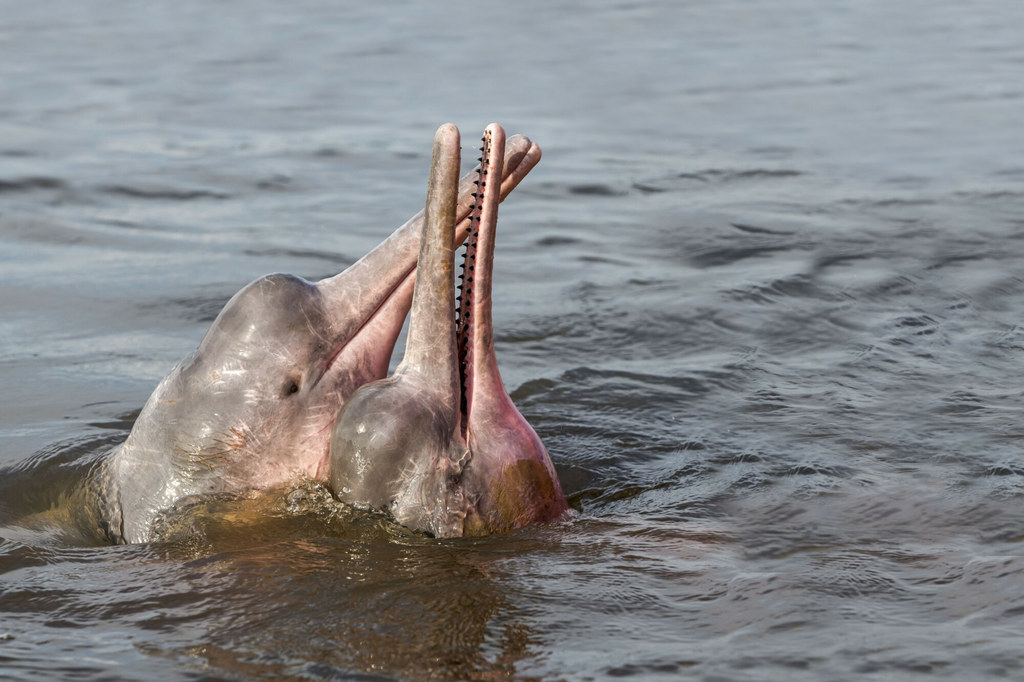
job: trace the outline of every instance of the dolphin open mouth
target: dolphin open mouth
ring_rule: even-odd
[[[460,421],[461,435],[465,438],[468,426],[474,386],[475,360],[479,357],[477,351],[486,352],[483,332],[490,329],[490,307],[491,277],[498,208],[500,197],[494,182],[488,183],[488,178],[497,178],[504,161],[504,132],[500,126],[492,125],[487,127],[482,138],[481,156],[475,172],[476,191],[472,193],[473,201],[468,218],[468,229],[456,299],[456,337],[460,393]]]
[[[341,274],[321,281],[318,285],[328,299],[340,288],[346,293],[356,290],[368,292],[356,304],[357,311],[348,310],[354,305],[347,299],[342,305],[345,320],[358,321],[358,327],[346,329],[342,335],[345,340],[327,360],[313,384],[318,383],[338,364],[349,368],[365,363],[373,368],[366,374],[375,378],[385,375],[393,348],[410,307],[416,278],[419,244],[425,213],[421,210],[387,239]],[[462,177],[456,187],[453,245],[456,249],[469,238],[475,245],[480,223],[487,178],[491,180],[491,197],[494,207],[513,191],[540,160],[541,148],[524,135],[514,135],[506,141],[502,130],[498,153],[484,155],[479,166]],[[489,152],[494,143],[493,135],[484,135],[490,141]],[[475,249],[469,259],[475,260]]]

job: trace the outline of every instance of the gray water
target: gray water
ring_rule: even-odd
[[[1024,357],[1024,5],[1017,0],[966,2],[671,2],[363,3],[37,2],[0,2],[0,673],[9,679],[438,679],[971,680],[1024,677],[1024,393],[1020,377]],[[492,120],[539,142],[545,159],[503,206],[495,273],[497,349],[507,387],[549,448],[577,518],[482,540],[436,541],[338,507],[313,484],[242,500],[210,500],[180,541],[134,546],[91,546],[68,535],[66,499],[90,464],[123,439],[156,382],[193,349],[224,302],[251,279],[277,270],[317,279],[346,267],[422,206],[432,131],[449,119],[470,139]]]

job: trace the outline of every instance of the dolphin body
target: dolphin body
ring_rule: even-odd
[[[226,304],[195,351],[184,359],[161,381],[141,411],[126,441],[98,463],[85,486],[90,523],[114,543],[137,543],[158,539],[157,520],[205,496],[270,488],[303,476],[325,483],[329,475],[331,431],[341,408],[361,385],[386,377],[390,357],[412,300],[423,215],[419,213],[346,271],[315,283],[287,274],[266,275],[243,288]],[[524,136],[513,136],[505,148],[505,164],[489,171],[500,183],[500,198],[507,196],[540,159],[540,148]],[[472,172],[459,184],[452,219],[457,226],[448,232],[449,249],[463,242],[469,230],[476,174]]]
[[[491,314],[491,277],[500,190],[497,180],[504,164],[505,134],[495,123],[486,128],[478,183],[456,317],[455,312],[453,246],[458,214],[459,132],[449,123],[438,130],[435,141],[405,356],[392,377],[363,385],[347,400],[332,430],[330,485],[337,498],[356,507],[381,510],[405,526],[442,538],[507,531],[533,522],[554,520],[567,512],[567,504],[548,453],[535,432],[517,410],[503,386],[496,362]]]

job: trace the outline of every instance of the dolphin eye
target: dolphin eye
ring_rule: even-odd
[[[289,379],[285,384],[283,392],[283,396],[288,397],[298,392],[300,388],[298,380],[293,379]]]

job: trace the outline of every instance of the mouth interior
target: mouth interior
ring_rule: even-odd
[[[468,398],[472,385],[473,365],[472,348],[473,322],[471,318],[474,298],[474,277],[477,255],[477,247],[481,228],[480,223],[491,153],[491,141],[489,130],[482,139],[483,143],[476,181],[476,190],[472,195],[474,200],[469,215],[470,224],[462,260],[462,267],[459,278],[455,309],[457,354],[458,359],[460,391],[460,420],[462,435],[466,435],[468,424]]]

